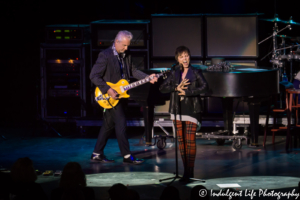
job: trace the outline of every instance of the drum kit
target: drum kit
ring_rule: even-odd
[[[300,43],[300,37],[293,37],[285,35],[279,35],[279,33],[287,29],[291,30],[292,29],[292,25],[300,26],[300,23],[296,22],[293,21],[291,16],[288,21],[280,20],[277,14],[276,13],[273,19],[260,19],[260,20],[274,23],[273,32],[271,36],[270,36],[258,43],[258,45],[271,38],[273,39],[273,47],[271,52],[270,52],[265,56],[260,60],[262,60],[269,56],[271,53],[272,57],[273,58],[269,61],[272,63],[273,67],[281,68],[281,70],[279,70],[281,79],[282,81],[291,82],[292,82],[297,75],[293,69],[293,61],[295,61],[300,62]],[[289,62],[290,68],[290,72],[289,79],[287,78],[286,71],[287,62]],[[286,25],[285,27],[280,30],[278,30],[278,24],[282,24]],[[281,39],[281,43],[279,45],[277,41],[279,37]]]

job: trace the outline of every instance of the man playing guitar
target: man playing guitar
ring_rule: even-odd
[[[105,110],[103,123],[99,133],[97,141],[93,152],[90,159],[103,163],[110,163],[115,161],[104,156],[104,150],[109,135],[112,129],[115,128],[116,135],[121,153],[123,157],[123,163],[128,164],[141,164],[145,160],[136,158],[131,154],[128,139],[126,133],[126,120],[125,115],[126,99],[120,99],[118,97],[118,93],[105,82],[117,83],[121,79],[129,80],[130,74],[137,79],[143,79],[148,75],[138,70],[132,66],[129,55],[125,55],[125,52],[128,48],[133,37],[131,33],[127,31],[119,31],[112,46],[105,50],[99,53],[98,59],[94,65],[90,74],[90,79],[100,90],[104,94],[108,94],[113,99],[119,99],[118,104],[111,109]],[[151,83],[153,84],[158,81],[154,74],[151,74],[152,78]]]

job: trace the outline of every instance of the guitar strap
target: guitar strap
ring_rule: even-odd
[[[122,64],[123,70],[122,68],[123,72],[123,78],[129,81],[128,70],[128,66],[126,61],[127,61],[126,57],[122,58],[121,57]],[[125,59],[125,63],[124,61]]]
[[[126,70],[123,70],[125,66],[124,67],[124,63],[123,58],[119,57],[119,60],[118,58],[120,68],[121,78],[124,79],[125,77],[124,71]]]
[[[125,58],[127,70],[128,77],[128,81],[130,81],[129,78],[132,77],[131,71],[130,68],[132,67],[131,56],[132,55],[128,54],[127,55]]]
[[[117,55],[120,67],[121,77],[123,79],[125,79],[129,81],[128,70],[127,60],[125,56],[121,54],[122,55]],[[125,63],[124,61],[125,58]]]
[[[128,64],[125,61],[124,63],[124,59],[126,59],[126,54],[124,53],[120,53],[119,55],[115,48],[114,43],[112,47],[112,48],[114,56],[116,56],[119,64],[120,72],[120,77],[121,79],[125,79],[129,80],[128,72],[127,72],[128,70],[126,65]]]

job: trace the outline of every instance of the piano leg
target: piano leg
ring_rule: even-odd
[[[223,117],[224,121],[224,131],[227,130],[229,134],[232,134],[233,124],[233,98],[222,98]]]
[[[259,116],[260,102],[250,102],[252,101],[248,102],[250,118],[250,122],[251,136],[252,143],[250,144],[253,146],[257,146],[258,144],[259,125]]]

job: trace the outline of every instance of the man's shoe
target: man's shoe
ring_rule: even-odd
[[[114,160],[106,158],[106,156],[102,154],[101,155],[97,155],[93,154],[91,156],[91,160],[103,163],[110,163],[114,162]]]
[[[142,159],[135,158],[134,156],[130,155],[131,156],[127,158],[123,158],[123,163],[125,164],[129,164],[138,165],[144,162],[144,160]]]

